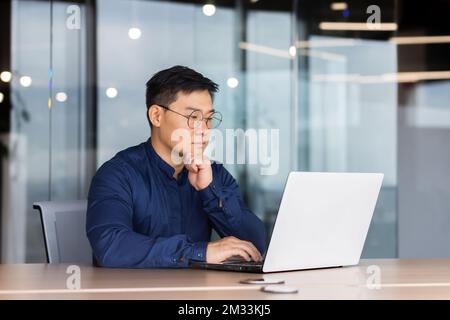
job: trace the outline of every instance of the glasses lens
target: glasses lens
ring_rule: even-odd
[[[203,120],[203,116],[201,112],[202,111],[193,111],[189,117],[188,122],[189,127],[192,129],[198,128],[201,127],[201,124]]]
[[[212,115],[208,120],[208,128],[218,128],[222,121],[222,117],[221,113],[217,112],[216,112],[212,114]]]

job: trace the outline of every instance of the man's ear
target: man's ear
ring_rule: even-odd
[[[154,127],[160,127],[161,123],[162,111],[157,105],[153,105],[149,107],[148,112],[148,117],[150,120],[150,121]]]

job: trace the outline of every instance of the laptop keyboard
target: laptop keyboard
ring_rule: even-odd
[[[243,261],[241,262],[232,262],[230,263],[226,262],[226,264],[237,265],[254,266],[262,266],[263,264],[263,262],[259,261]]]
[[[233,256],[223,262],[223,264],[232,265],[240,265],[257,266],[261,266],[263,265],[263,261],[247,261],[242,258],[243,257],[237,256]]]

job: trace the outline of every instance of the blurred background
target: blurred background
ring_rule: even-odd
[[[0,2],[0,93],[1,189],[0,250],[2,263],[41,262],[46,260],[41,220],[32,206],[34,201],[86,199],[91,178],[98,167],[120,150],[147,140],[149,133],[145,102],[145,82],[157,71],[178,64],[194,68],[221,85],[214,106],[224,114],[223,128],[280,129],[280,165],[277,175],[262,176],[258,164],[226,165],[238,181],[244,198],[250,207],[271,231],[288,172],[292,170],[315,171],[384,172],[385,179],[363,252],[363,258],[450,258],[450,0],[391,0],[373,1],[286,0],[182,1],[118,0],[53,1],[9,0]],[[366,23],[378,23],[376,29],[370,29]]]

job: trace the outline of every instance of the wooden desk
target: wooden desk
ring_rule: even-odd
[[[32,264],[0,265],[0,299],[450,299],[450,259],[440,260],[390,260],[362,260],[360,266],[266,274],[262,276],[285,279],[287,285],[297,287],[300,291],[296,294],[275,294],[260,292],[261,286],[239,284],[240,280],[252,277],[259,277],[259,275],[232,272],[179,269],[150,269],[142,270],[97,268],[81,264],[81,290],[76,291],[67,289],[66,282],[70,275],[66,273],[68,265]],[[371,274],[367,273],[370,265],[378,266],[380,271],[381,288],[367,288],[367,282]]]

